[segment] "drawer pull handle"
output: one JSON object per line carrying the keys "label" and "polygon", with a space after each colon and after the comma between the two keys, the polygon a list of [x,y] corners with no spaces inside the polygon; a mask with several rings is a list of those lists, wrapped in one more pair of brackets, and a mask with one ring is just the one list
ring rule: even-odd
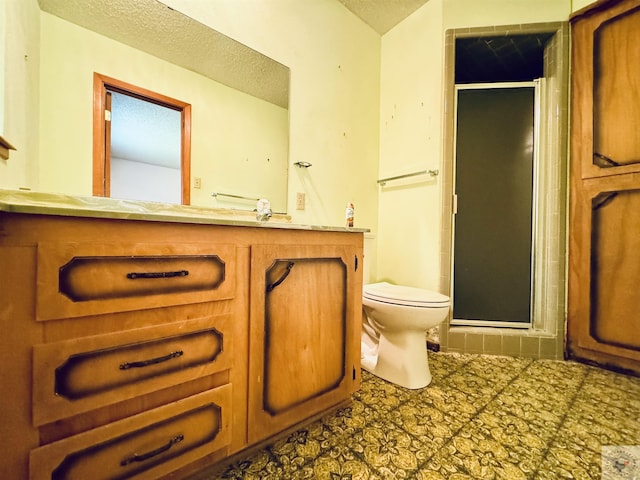
{"label": "drawer pull handle", "polygon": [[180,277],[184,277],[189,275],[189,270],[178,270],[180,271],[158,272],[132,272],[127,274],[127,279],[146,279],[163,278]]}
{"label": "drawer pull handle", "polygon": [[139,368],[164,362],[174,358],[180,357],[184,354],[182,350],[178,350],[170,353],[167,355],[146,360],[143,361],[129,362],[122,363],[119,368],[122,370],[126,370],[132,368]]}
{"label": "drawer pull handle", "polygon": [[134,454],[131,456],[123,459],[120,463],[121,466],[126,466],[132,463],[137,462],[142,462],[169,450],[172,446],[184,440],[184,436],[181,434],[170,439],[168,443],[156,449],[143,454]]}

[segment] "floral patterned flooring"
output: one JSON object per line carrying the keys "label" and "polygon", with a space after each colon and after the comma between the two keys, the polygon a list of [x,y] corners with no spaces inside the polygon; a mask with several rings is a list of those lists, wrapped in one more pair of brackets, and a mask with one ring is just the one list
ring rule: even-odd
{"label": "floral patterned flooring", "polygon": [[238,479],[323,479],[331,480],[363,479],[474,479],[538,480],[565,479],[640,479],[640,379],[576,363],[493,356],[428,353],[433,379],[431,385],[421,390],[408,390],[391,384],[363,371],[362,388],[354,396],[352,405],[303,429],[220,472],[201,472],[191,480]]}

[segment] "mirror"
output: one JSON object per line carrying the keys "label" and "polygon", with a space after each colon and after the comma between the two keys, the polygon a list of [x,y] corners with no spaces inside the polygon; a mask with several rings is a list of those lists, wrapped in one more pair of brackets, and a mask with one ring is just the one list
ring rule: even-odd
{"label": "mirror", "polygon": [[[192,129],[192,142],[205,131],[209,144],[199,152],[192,148],[191,159],[192,178],[198,178],[202,186],[202,192],[192,191],[192,204],[214,207],[249,209],[256,208],[253,198],[264,197],[270,199],[274,212],[286,213],[287,204],[289,68],[262,54],[169,7],[157,0],[121,0],[110,2],[99,0],[39,0],[40,9],[57,17],[212,80],[231,89],[221,103],[223,108],[230,109],[231,103],[236,102],[243,111],[232,115],[226,114],[222,121],[208,122],[210,115]],[[199,105],[193,102],[194,120],[197,109],[210,111],[216,108],[215,104]],[[233,147],[224,143],[235,136]],[[194,193],[199,193],[198,200],[194,202]],[[225,133],[232,128],[236,135]],[[100,71],[108,76],[110,71]]]}

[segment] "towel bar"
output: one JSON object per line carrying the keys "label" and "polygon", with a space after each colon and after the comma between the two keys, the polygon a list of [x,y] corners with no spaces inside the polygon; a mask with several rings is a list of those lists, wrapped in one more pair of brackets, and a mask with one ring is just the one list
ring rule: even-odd
{"label": "towel bar", "polygon": [[436,176],[439,174],[439,170],[432,170],[430,169],[412,173],[386,178],[378,180],[377,183],[382,186],[383,186],[389,181],[401,179],[420,175],[427,174],[432,176]]}

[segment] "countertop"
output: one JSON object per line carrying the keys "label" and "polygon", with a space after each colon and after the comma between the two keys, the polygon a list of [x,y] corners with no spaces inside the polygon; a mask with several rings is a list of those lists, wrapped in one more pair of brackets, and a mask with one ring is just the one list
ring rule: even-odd
{"label": "countertop", "polygon": [[299,230],[309,230],[362,233],[369,232],[367,228],[351,228],[335,226],[308,225],[291,223],[289,216],[277,214],[267,221],[255,221],[255,212],[241,210],[221,209],[117,199],[101,197],[78,196],[17,190],[0,190],[0,212],[97,218],[124,219],[165,222],[239,226]]}

